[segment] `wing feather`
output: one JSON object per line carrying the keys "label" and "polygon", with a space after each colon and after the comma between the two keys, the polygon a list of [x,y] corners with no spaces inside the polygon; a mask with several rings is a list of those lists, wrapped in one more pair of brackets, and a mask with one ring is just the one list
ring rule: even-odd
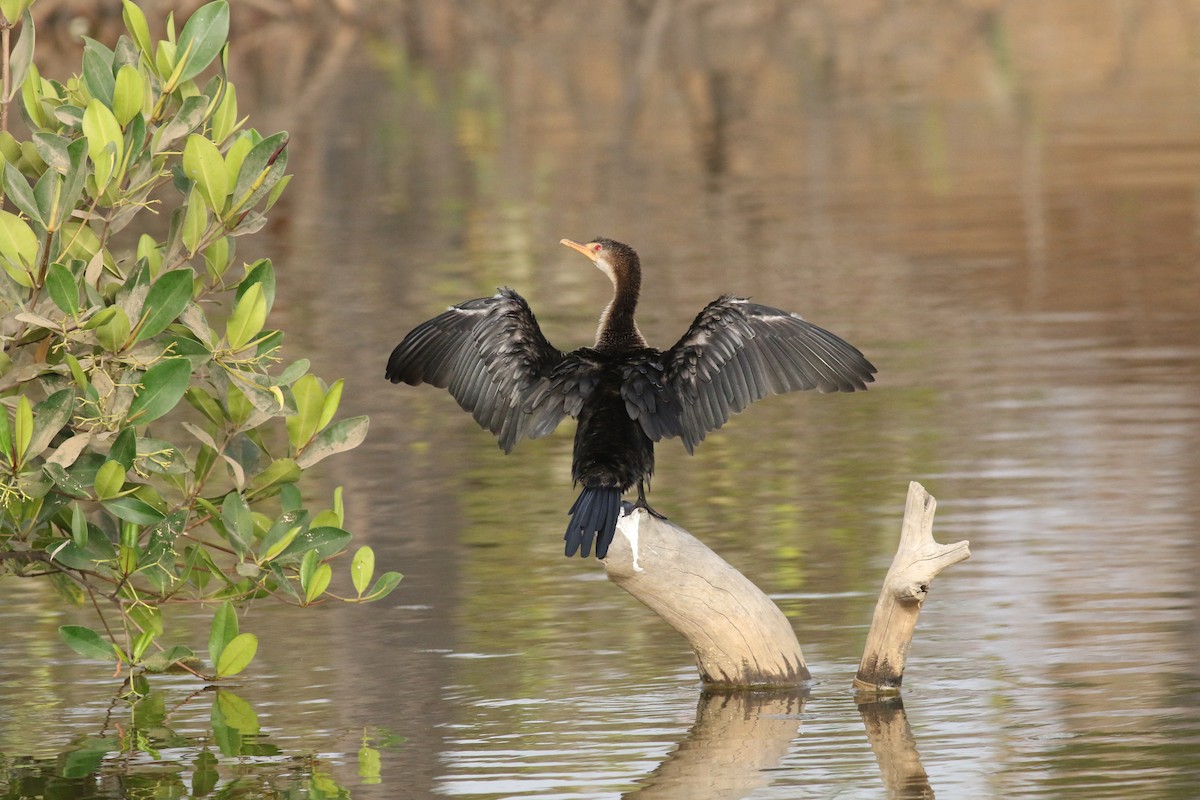
{"label": "wing feather", "polygon": [[427,384],[447,389],[463,409],[471,413],[475,420],[498,437],[501,448],[507,453],[523,435],[528,435],[532,419],[526,408],[526,396],[537,390],[565,356],[547,341],[526,301],[511,289],[501,288],[495,296],[466,301],[415,327],[391,353],[385,376],[394,383]]}
{"label": "wing feather", "polygon": [[523,407],[529,418],[527,433],[530,438],[537,438],[550,434],[565,416],[578,417],[586,400],[590,397],[601,379],[604,365],[597,352],[588,348],[582,348],[565,355],[552,371],[526,394]]}
{"label": "wing feather", "polygon": [[712,430],[719,428],[735,413],[769,394],[811,389],[823,392],[864,390],[877,371],[861,352],[837,336],[791,313],[726,295],[705,307],[682,338],[668,351],[659,355],[660,368],[648,371],[656,379],[645,383],[647,371],[627,369],[623,391],[631,417],[639,421],[647,436],[655,440],[679,435],[689,452]]}

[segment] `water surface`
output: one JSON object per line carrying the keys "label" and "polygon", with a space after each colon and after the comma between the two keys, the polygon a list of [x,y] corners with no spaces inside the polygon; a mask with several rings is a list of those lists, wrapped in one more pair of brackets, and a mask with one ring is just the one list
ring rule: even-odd
{"label": "water surface", "polygon": [[[303,785],[312,767],[358,797],[924,797],[1185,798],[1200,779],[1200,622],[1195,574],[1200,567],[1200,67],[1174,15],[1200,6],[1145,6],[1137,16],[1062,0],[1039,4],[976,3],[936,10],[853,4],[620,4],[548,3],[525,15],[473,4],[407,3],[365,28],[259,18],[234,46],[239,96],[260,127],[291,130],[295,182],[256,249],[273,255],[281,277],[275,322],[323,377],[346,376],[345,412],[372,415],[369,441],[323,470],[324,486],[347,485],[348,526],[406,581],[385,603],[361,608],[256,608],[242,623],[263,639],[254,668],[229,688],[255,710],[262,731],[240,757],[218,753],[218,786]],[[705,302],[728,290],[796,311],[854,341],[881,369],[866,395],[772,397],[735,419],[688,457],[676,443],[660,445],[653,503],[761,585],[793,620],[816,682],[805,695],[703,696],[686,645],[587,561],[561,558],[562,517],[570,503],[570,427],[506,455],[442,392],[390,386],[381,379],[387,353],[408,328],[450,304],[509,284],[531,300],[550,339],[566,349],[588,342],[609,285],[559,240],[600,234],[633,243],[647,268],[640,325],[652,342],[669,346]],[[51,633],[67,616],[39,587],[0,583],[0,764],[63,775],[66,754],[131,726],[108,674],[63,652]],[[938,499],[938,541],[971,540],[972,558],[938,577],[921,618],[904,680],[903,706],[859,706],[850,686],[880,583],[894,553],[908,480],[920,480]],[[158,750],[130,767],[109,755],[92,790],[101,797],[138,796],[129,776],[194,785],[216,701],[184,679],[157,680],[166,715],[149,726]],[[378,779],[363,769],[363,744],[381,752]]]}

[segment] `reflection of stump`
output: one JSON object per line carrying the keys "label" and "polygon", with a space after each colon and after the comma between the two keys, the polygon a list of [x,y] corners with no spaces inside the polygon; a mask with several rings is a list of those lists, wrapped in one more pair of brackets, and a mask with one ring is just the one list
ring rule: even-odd
{"label": "reflection of stump", "polygon": [[870,701],[859,704],[858,708],[862,717],[869,741],[880,768],[881,776],[888,790],[888,797],[892,800],[927,800],[935,796],[921,762],[900,696],[883,698],[873,697]]}
{"label": "reflection of stump", "polygon": [[933,540],[932,525],[936,502],[919,483],[912,482],[909,489],[899,546],[879,597],[854,685],[858,690],[872,690],[883,693],[898,692],[917,620],[932,579],[943,569],[970,557],[969,543],[964,541],[949,545],[940,545]]}
{"label": "reflection of stump", "polygon": [[695,723],[674,752],[653,773],[638,781],[642,785],[624,796],[644,800],[736,800],[771,782],[771,770],[778,767],[798,732],[805,697],[799,689],[782,690],[702,693],[698,705]]}
{"label": "reflection of stump", "polygon": [[789,622],[777,606],[751,582],[687,531],[637,508],[619,519],[617,533],[603,562],[609,578],[656,613],[685,637],[695,652],[703,681],[710,685],[729,687],[768,686],[797,686],[810,678],[797,640]]}

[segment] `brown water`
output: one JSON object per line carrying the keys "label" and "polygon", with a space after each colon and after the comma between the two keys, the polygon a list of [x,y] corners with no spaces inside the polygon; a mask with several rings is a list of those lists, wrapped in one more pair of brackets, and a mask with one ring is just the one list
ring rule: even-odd
{"label": "brown water", "polygon": [[[258,248],[274,257],[281,282],[276,322],[323,377],[347,377],[344,411],[373,416],[367,444],[330,464],[323,480],[347,486],[348,526],[406,581],[383,605],[311,611],[258,607],[242,625],[264,639],[254,669],[232,689],[257,711],[270,752],[220,761],[222,787],[265,765],[286,781],[298,762],[315,763],[359,798],[426,797],[922,797],[1187,798],[1200,782],[1200,113],[1200,67],[1193,46],[1200,3],[975,2],[934,7],[870,3],[545,3],[524,14],[473,3],[382,4],[374,26],[246,21],[232,73],[259,129],[290,129],[295,182]],[[656,344],[669,345],[707,300],[728,290],[799,312],[858,344],[881,370],[866,395],[772,397],[737,418],[688,457],[672,442],[660,447],[653,502],[766,589],[793,621],[817,682],[806,696],[703,697],[685,644],[588,562],[561,558],[562,516],[571,502],[569,429],[504,456],[447,395],[383,382],[385,356],[406,330],[449,304],[508,284],[530,299],[552,341],[566,349],[589,341],[608,281],[556,241],[599,234],[633,243],[647,268],[641,328]],[[0,755],[50,760],[114,729],[109,677],[63,653],[51,635],[63,616],[35,586],[0,584]],[[938,577],[920,621],[904,682],[903,708],[856,705],[850,686],[880,583],[894,551],[908,480],[921,480],[938,499],[937,539],[970,539],[973,558]],[[131,771],[190,782],[213,701],[185,681],[164,680],[168,731]],[[138,796],[134,779],[108,759],[100,797]],[[359,776],[363,737],[383,754],[379,783]]]}

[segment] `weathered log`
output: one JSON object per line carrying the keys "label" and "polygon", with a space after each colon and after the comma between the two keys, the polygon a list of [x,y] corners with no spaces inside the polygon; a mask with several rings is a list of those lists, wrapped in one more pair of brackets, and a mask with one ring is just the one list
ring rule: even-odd
{"label": "weathered log", "polygon": [[909,489],[898,549],[887,575],[875,608],[863,655],[854,684],[855,689],[885,694],[899,692],[907,656],[920,612],[934,576],[947,567],[970,557],[969,542],[963,541],[948,545],[939,544],[933,540],[932,525],[936,501],[918,482],[911,482]]}
{"label": "weathered log", "polygon": [[609,579],[639,600],[685,637],[694,651],[702,679],[709,687],[799,686],[811,678],[791,624],[776,605],[748,579],[685,530],[640,508],[620,517],[616,535],[603,562]]}

